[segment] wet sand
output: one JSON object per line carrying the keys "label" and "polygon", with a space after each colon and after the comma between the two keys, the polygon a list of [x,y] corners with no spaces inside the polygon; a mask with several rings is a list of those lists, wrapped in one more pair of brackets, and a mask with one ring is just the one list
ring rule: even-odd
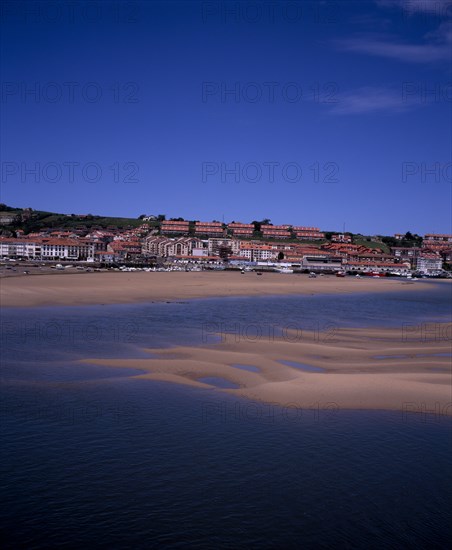
{"label": "wet sand", "polygon": [[[138,378],[166,381],[213,390],[215,386],[199,379],[218,378],[236,385],[236,389],[217,389],[252,400],[301,408],[334,407],[348,409],[434,410],[438,407],[442,414],[452,415],[451,345],[452,324],[437,324],[437,333],[429,331],[427,340],[417,333],[404,334],[402,329],[340,329],[321,334],[304,331],[302,335],[288,332],[284,338],[260,338],[256,341],[234,335],[220,335],[222,342],[199,347],[180,347],[152,351],[158,358],[140,359],[86,359],[87,363],[138,369],[143,372]],[[358,292],[403,292],[436,287],[426,282],[407,284],[401,280],[326,276],[310,279],[305,275],[265,274],[259,277],[255,273],[222,272],[81,273],[61,276],[43,275],[4,278],[0,282],[1,306],[28,307],[50,305],[76,305],[168,301],[207,297],[306,294],[350,294]],[[280,361],[295,362],[317,368],[321,372],[311,372],[285,364]],[[246,365],[258,372],[241,369],[233,365]]]}
{"label": "wet sand", "polygon": [[[411,291],[429,285],[419,282],[408,284],[400,279],[363,277],[359,279],[354,277],[338,278],[334,276],[327,276],[309,279],[307,273],[302,275],[269,273],[259,276],[252,272],[243,275],[239,272],[225,271],[209,272],[181,272],[73,273],[60,276],[53,274],[0,278],[0,306],[5,307],[28,307],[54,305],[82,305],[166,301],[208,297],[295,294],[305,294],[309,295],[326,293],[343,294],[363,292]],[[450,280],[443,283],[450,284]]]}
{"label": "wet sand", "polygon": [[[283,338],[267,338],[254,341],[233,335],[222,334],[220,343],[198,347],[182,347],[146,350],[158,357],[147,359],[88,359],[83,362],[94,364],[143,370],[143,374],[132,377],[170,382],[225,392],[255,401],[302,409],[379,409],[415,412],[435,411],[439,415],[452,415],[452,380],[451,353],[452,323],[435,323],[424,334],[404,333],[403,328],[395,329],[340,329],[324,334],[313,332],[289,333]],[[220,389],[199,380],[205,377],[220,378],[236,385],[238,389]],[[322,372],[310,372],[280,363],[282,361],[295,362],[319,368]],[[246,365],[259,368],[257,373],[243,370],[233,365]]]}

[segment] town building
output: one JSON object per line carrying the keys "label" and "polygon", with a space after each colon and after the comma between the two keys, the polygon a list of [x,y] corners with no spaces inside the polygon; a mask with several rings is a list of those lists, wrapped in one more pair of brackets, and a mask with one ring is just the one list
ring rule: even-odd
{"label": "town building", "polygon": [[296,238],[303,240],[321,240],[325,238],[324,233],[320,231],[318,227],[292,226],[292,230],[295,234]]}
{"label": "town building", "polygon": [[249,237],[249,238],[253,237],[254,231],[255,229],[253,224],[246,224],[238,222],[230,222],[227,227],[230,234],[236,237]]}
{"label": "town building", "polygon": [[263,224],[260,229],[264,238],[283,239],[291,238],[290,225],[276,225]]}
{"label": "town building", "polygon": [[442,258],[440,254],[436,252],[430,252],[426,253],[424,252],[417,257],[416,268],[418,271],[427,274],[436,274],[442,270]]}
{"label": "town building", "polygon": [[312,255],[311,254],[303,256],[301,267],[306,270],[318,272],[338,271],[342,270],[343,258],[329,254],[318,254]]}
{"label": "town building", "polygon": [[276,260],[278,256],[278,251],[270,246],[262,244],[242,242],[240,247],[239,256],[246,259],[245,260],[254,262],[259,261]]}
{"label": "town building", "polygon": [[195,224],[195,235],[198,236],[216,237],[220,237],[225,235],[225,231],[221,222],[206,222],[196,221]]}
{"label": "town building", "polygon": [[333,236],[332,234],[331,241],[334,243],[352,243],[352,238],[350,235],[344,234],[334,234]]}
{"label": "town building", "polygon": [[148,256],[165,257],[188,256],[192,255],[194,249],[201,249],[205,248],[202,241],[200,239],[187,237],[173,238],[169,238],[158,236],[149,236],[142,242],[142,253]]}
{"label": "town building", "polygon": [[84,261],[93,259],[95,250],[94,244],[89,241],[78,239],[40,238],[32,239],[0,238],[0,257],[5,258],[21,258],[28,259]]}
{"label": "town building", "polygon": [[241,241],[239,239],[229,238],[208,238],[208,248],[209,254],[214,256],[219,255],[222,248],[230,248],[232,255],[238,255],[240,250]]}
{"label": "town building", "polygon": [[435,243],[452,243],[452,235],[450,234],[426,234],[424,237],[424,244],[425,242],[430,243],[428,242]]}
{"label": "town building", "polygon": [[404,262],[408,261],[413,269],[416,267],[417,259],[422,250],[420,247],[391,247],[391,251],[393,256],[398,260]]}
{"label": "town building", "polygon": [[124,241],[119,239],[108,243],[106,252],[109,252],[113,254],[115,261],[129,261],[137,259],[142,253],[142,247],[140,242],[134,241]]}
{"label": "town building", "polygon": [[94,255],[94,259],[95,261],[100,263],[111,264],[115,262],[115,261],[119,261],[121,260],[121,256],[116,256],[114,252],[110,251],[106,251],[98,250],[100,251],[95,251]]}
{"label": "town building", "polygon": [[17,258],[35,258],[35,253],[36,243],[22,238],[14,238],[0,237],[0,258],[16,259]]}
{"label": "town building", "polygon": [[189,221],[168,220],[164,220],[161,225],[161,234],[179,234],[188,235],[189,231]]}
{"label": "town building", "polygon": [[411,267],[409,262],[396,263],[393,261],[386,261],[378,260],[380,261],[357,260],[348,259],[344,261],[344,269],[349,271],[366,272],[391,273],[398,273],[403,274],[409,272]]}

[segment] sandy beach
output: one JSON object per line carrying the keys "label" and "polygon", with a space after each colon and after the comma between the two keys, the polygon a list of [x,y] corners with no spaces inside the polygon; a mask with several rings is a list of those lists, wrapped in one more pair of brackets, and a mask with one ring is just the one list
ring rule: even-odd
{"label": "sandy beach", "polygon": [[[220,378],[236,385],[236,389],[219,389],[251,400],[300,408],[335,407],[342,409],[369,409],[416,410],[440,408],[441,414],[452,414],[451,346],[452,324],[438,324],[440,336],[423,341],[417,334],[403,335],[403,329],[337,329],[322,334],[304,331],[301,335],[288,331],[283,338],[267,337],[256,339],[233,335],[219,334],[220,342],[213,344],[213,333],[205,346],[150,350],[158,358],[140,359],[86,359],[86,363],[143,370],[138,377],[212,389],[216,386],[199,380],[204,377]],[[224,272],[166,272],[92,273],[11,277],[0,280],[2,307],[27,307],[53,305],[78,305],[185,300],[206,297],[280,295],[350,294],[360,292],[378,293],[392,291],[407,292],[431,286],[427,281],[408,284],[402,280],[327,276],[311,279],[306,275],[265,274],[259,277],[255,273]],[[314,373],[281,362],[294,362],[320,369]],[[238,368],[233,365],[248,365],[254,372]]]}
{"label": "sandy beach", "polygon": [[[381,409],[424,413],[431,410],[438,415],[452,415],[452,393],[451,346],[452,324],[435,324],[438,337],[428,340],[407,336],[401,329],[339,329],[327,335],[310,332],[288,334],[283,338],[266,338],[253,341],[233,335],[222,334],[220,343],[203,347],[180,347],[147,351],[158,357],[147,359],[89,359],[86,363],[143,370],[143,374],[133,377],[171,382],[204,388],[215,388],[211,384],[198,380],[205,377],[221,378],[236,385],[237,389],[216,389],[256,401],[276,404],[289,408],[334,410],[347,409]],[[309,372],[280,362],[286,361],[318,368],[321,372]],[[252,368],[257,372],[249,372],[233,365],[244,365]]]}
{"label": "sandy beach", "polygon": [[247,273],[243,275],[239,272],[225,271],[209,272],[176,272],[80,273],[24,276],[12,277],[0,279],[0,306],[5,307],[28,307],[54,305],[81,305],[165,301],[228,296],[247,296],[293,294],[304,294],[308,295],[330,293],[344,294],[362,292],[413,291],[420,283],[408,284],[398,279],[391,279],[364,277],[358,279],[354,277],[338,278],[334,276],[327,276],[311,279],[305,274],[301,275],[270,273],[258,276],[254,273]]}

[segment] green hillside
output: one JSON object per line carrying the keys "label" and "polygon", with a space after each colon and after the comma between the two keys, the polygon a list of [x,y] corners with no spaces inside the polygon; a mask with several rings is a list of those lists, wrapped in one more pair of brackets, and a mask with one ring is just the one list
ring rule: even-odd
{"label": "green hillside", "polygon": [[[161,221],[157,220],[142,222],[141,216],[136,218],[102,216],[89,214],[85,215],[67,214],[13,207],[0,203],[0,215],[14,214],[18,216],[18,221],[13,223],[6,223],[0,226],[0,232],[5,235],[10,235],[21,228],[26,234],[44,229],[54,229],[87,231],[97,228],[101,229],[114,228],[122,229],[135,228],[145,223],[151,228],[160,228]],[[422,237],[407,232],[405,241],[397,241],[393,236],[367,236],[360,234],[346,233],[352,237],[354,244],[365,246],[369,248],[379,249],[385,253],[390,253],[390,246],[420,246],[422,242]],[[318,245],[327,243],[336,232],[332,231],[325,231],[325,240],[303,240],[292,238],[284,240],[288,243],[298,243],[308,245]],[[252,237],[244,237],[243,239],[263,240],[262,234],[256,230]],[[190,233],[194,235],[194,222],[190,221]],[[159,219],[165,219],[164,215],[159,215]]]}
{"label": "green hillside", "polygon": [[[33,210],[29,216],[24,216],[24,210],[3,205],[0,205],[0,212],[17,214],[22,215],[22,219],[14,223],[3,226],[3,230],[12,231],[22,229],[26,234],[32,232],[41,230],[46,228],[55,229],[73,230],[78,229],[89,229],[98,227],[104,229],[108,227],[114,227],[122,229],[138,227],[144,223],[141,219],[134,218],[116,217],[89,215],[78,216],[73,214],[64,214],[45,211]],[[159,225],[157,221],[153,222],[145,222],[151,226]]]}

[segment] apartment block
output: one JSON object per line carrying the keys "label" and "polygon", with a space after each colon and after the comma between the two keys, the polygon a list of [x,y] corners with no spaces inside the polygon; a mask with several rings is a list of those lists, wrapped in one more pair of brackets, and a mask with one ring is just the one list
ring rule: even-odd
{"label": "apartment block", "polygon": [[224,236],[225,232],[223,228],[223,224],[220,222],[203,222],[199,221],[195,223],[195,235],[199,236],[202,235],[202,236],[219,237]]}
{"label": "apartment block", "polygon": [[278,251],[270,246],[261,244],[254,243],[250,243],[242,242],[240,247],[239,256],[244,258],[250,261],[262,261],[273,260],[277,259]]}
{"label": "apartment block", "polygon": [[166,220],[161,223],[161,234],[181,234],[188,235],[189,231],[189,221]]}
{"label": "apartment block", "polygon": [[0,240],[0,256],[4,258],[14,258],[60,260],[85,260],[94,258],[95,247],[93,243],[85,240],[49,238],[29,239],[4,238]]}
{"label": "apartment block", "polygon": [[394,257],[395,258],[406,263],[407,261],[411,264],[412,268],[416,268],[417,259],[422,251],[422,249],[418,247],[391,247],[391,251]]}
{"label": "apartment block", "polygon": [[424,253],[418,256],[416,264],[416,268],[417,270],[426,274],[434,273],[442,270],[442,266],[443,260],[439,253],[432,252],[430,253]]}
{"label": "apartment block", "polygon": [[214,256],[218,255],[222,247],[230,248],[233,255],[239,255],[241,241],[237,239],[227,238],[208,238],[208,250],[209,254]]}
{"label": "apartment block", "polygon": [[191,256],[194,250],[203,248],[203,243],[200,239],[192,238],[185,238],[183,237],[176,239],[154,236],[150,236],[143,241],[142,249],[143,253],[153,256],[163,257],[186,256]]}
{"label": "apartment block", "polygon": [[254,224],[246,224],[238,222],[230,222],[227,227],[231,234],[237,237],[252,237],[254,233]]}
{"label": "apartment block", "polygon": [[452,235],[450,234],[426,234],[424,237],[424,244],[427,240],[427,242],[440,243],[452,243]]}
{"label": "apartment block", "polygon": [[261,227],[261,231],[264,238],[276,238],[285,239],[291,237],[290,226],[288,225],[272,225],[262,224]]}

